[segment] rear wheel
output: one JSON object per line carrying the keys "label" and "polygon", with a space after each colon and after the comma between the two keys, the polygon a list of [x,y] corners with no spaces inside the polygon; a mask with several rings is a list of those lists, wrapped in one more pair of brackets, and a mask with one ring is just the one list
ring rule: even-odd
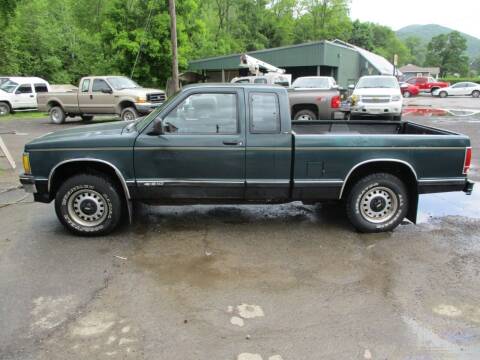
{"label": "rear wheel", "polygon": [[82,120],[88,122],[88,121],[92,121],[94,117],[93,115],[81,115]]}
{"label": "rear wheel", "polygon": [[472,97],[477,98],[479,98],[480,96],[480,91],[476,90],[472,92]]}
{"label": "rear wheel", "polygon": [[304,121],[316,120],[317,118],[317,117],[314,112],[310,110],[305,109],[297,112],[294,117],[294,120],[306,120]]}
{"label": "rear wheel", "polygon": [[58,191],[55,198],[55,208],[57,216],[60,221],[67,229],[75,234],[85,236],[94,236],[105,235],[113,231],[118,225],[122,216],[122,201],[118,191],[109,178],[99,175],[94,175],[84,174],[82,175],[75,175],[64,182]]}
{"label": "rear wheel", "polygon": [[386,173],[376,173],[362,178],[355,183],[348,195],[346,205],[347,215],[353,225],[358,231],[368,233],[390,231],[397,227],[407,215],[408,207],[408,193],[404,184],[400,179],[393,175]]}
{"label": "rear wheel", "polygon": [[403,94],[403,97],[406,98],[410,98],[411,97],[411,93],[409,91],[405,91]]}
{"label": "rear wheel", "polygon": [[10,114],[11,110],[10,105],[8,103],[4,102],[0,102],[0,116],[5,116],[9,114]]}
{"label": "rear wheel", "polygon": [[66,115],[63,109],[59,106],[54,106],[49,110],[50,121],[55,124],[61,124],[65,122]]}
{"label": "rear wheel", "polygon": [[439,94],[439,97],[442,98],[446,98],[448,95],[449,94],[445,91],[441,91]]}
{"label": "rear wheel", "polygon": [[140,116],[139,115],[136,109],[132,107],[128,107],[128,108],[123,109],[121,113],[121,119],[124,121],[131,121],[136,119]]}

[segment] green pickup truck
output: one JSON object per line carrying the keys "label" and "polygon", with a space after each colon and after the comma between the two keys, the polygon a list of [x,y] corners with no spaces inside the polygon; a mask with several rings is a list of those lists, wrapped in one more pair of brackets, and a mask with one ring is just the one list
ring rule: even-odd
{"label": "green pickup truck", "polygon": [[185,88],[146,117],[130,122],[117,122],[79,127],[45,135],[26,144],[23,160],[25,171],[19,178],[25,189],[33,193],[36,201],[48,203],[54,200],[57,217],[66,228],[79,235],[104,235],[115,229],[124,217],[132,219],[132,201],[138,201],[151,204],[202,204],[281,203],[300,201],[309,204],[330,200],[339,200],[345,203],[347,215],[356,229],[362,232],[392,231],[405,218],[416,221],[418,195],[424,193],[459,191],[471,193],[474,184],[467,179],[471,158],[470,139],[466,136],[409,122],[361,121],[291,121],[287,91],[281,87],[243,84],[199,84]]}

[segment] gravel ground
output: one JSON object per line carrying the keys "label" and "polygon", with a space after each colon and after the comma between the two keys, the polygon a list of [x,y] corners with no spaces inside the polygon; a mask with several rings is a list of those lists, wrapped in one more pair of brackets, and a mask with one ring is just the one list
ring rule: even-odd
{"label": "gravel ground", "polygon": [[[336,205],[306,206],[298,203],[270,206],[231,206],[139,207],[135,223],[107,237],[87,239],[71,236],[58,223],[52,205],[32,203],[22,190],[13,190],[0,195],[0,359],[238,359],[242,360],[377,359],[480,359],[480,214],[478,189],[471,197],[456,193],[423,196],[420,203],[420,224],[405,223],[392,233],[367,235],[355,233],[346,220],[342,208]],[[81,124],[51,125],[46,119],[32,120],[0,121],[0,131],[16,130],[18,134],[2,136],[19,164],[23,143],[46,132]],[[408,120],[466,133],[472,138],[474,153],[472,179],[479,180],[480,117],[414,116]],[[0,174],[0,190],[17,186],[16,171],[4,170]],[[468,109],[480,103],[478,99],[452,99],[464,104],[456,108]],[[428,101],[423,97],[408,101]]]}

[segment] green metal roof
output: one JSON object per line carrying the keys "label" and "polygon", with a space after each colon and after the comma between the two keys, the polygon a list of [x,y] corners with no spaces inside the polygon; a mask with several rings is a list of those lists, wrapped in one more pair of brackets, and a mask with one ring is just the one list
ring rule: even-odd
{"label": "green metal roof", "polygon": [[[253,51],[246,53],[264,61],[273,64],[278,67],[311,66],[338,66],[339,58],[351,57],[356,63],[358,55],[357,51],[345,46],[327,41],[314,42],[282,47]],[[229,55],[202,59],[190,61],[189,70],[207,70],[230,69],[239,69],[240,54]]]}

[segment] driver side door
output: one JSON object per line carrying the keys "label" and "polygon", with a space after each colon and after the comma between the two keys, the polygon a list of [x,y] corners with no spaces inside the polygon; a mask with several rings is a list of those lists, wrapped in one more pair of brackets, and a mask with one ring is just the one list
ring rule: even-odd
{"label": "driver side door", "polygon": [[[137,138],[134,151],[137,194],[140,199],[153,199],[176,202],[193,202],[207,199],[212,201],[243,200],[245,189],[245,109],[243,89],[195,89],[185,92],[144,129]],[[163,121],[165,131],[160,135],[152,133],[154,121]]]}

